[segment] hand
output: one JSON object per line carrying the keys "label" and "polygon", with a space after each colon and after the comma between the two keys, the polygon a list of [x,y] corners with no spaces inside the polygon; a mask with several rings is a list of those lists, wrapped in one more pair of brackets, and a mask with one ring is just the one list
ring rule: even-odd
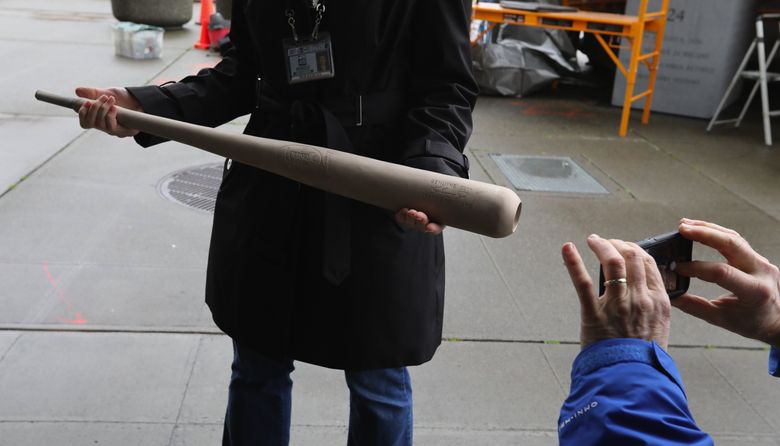
{"label": "hand", "polygon": [[581,344],[583,348],[592,343],[602,340],[616,338],[637,338],[656,342],[666,350],[668,343],[671,307],[662,279],[653,258],[636,244],[617,240],[605,240],[594,234],[590,236],[587,241],[590,248],[596,255],[603,267],[606,280],[625,278],[626,284],[618,283],[607,285],[603,296],[597,297],[592,281],[574,244],[566,243],[562,248],[562,256],[580,301],[581,309]]}
{"label": "hand", "polygon": [[135,136],[140,130],[125,127],[119,124],[116,119],[117,111],[116,105],[136,111],[143,111],[139,102],[124,88],[99,89],[95,88],[79,87],[76,91],[77,96],[92,100],[84,103],[78,112],[81,127],[86,129],[95,128],[111,135],[121,137]]}
{"label": "hand", "polygon": [[430,222],[426,214],[422,212],[406,208],[403,208],[395,214],[395,218],[398,223],[421,232],[437,235],[442,233],[445,227],[434,222]]}
{"label": "hand", "polygon": [[682,219],[679,225],[679,232],[685,237],[715,249],[725,258],[726,263],[697,261],[678,264],[676,270],[679,274],[696,278],[719,285],[731,292],[712,300],[692,294],[683,295],[673,301],[673,305],[685,312],[712,324],[746,337],[762,341],[780,349],[780,274],[777,267],[753,250],[745,239],[736,232],[709,222],[686,219]]}

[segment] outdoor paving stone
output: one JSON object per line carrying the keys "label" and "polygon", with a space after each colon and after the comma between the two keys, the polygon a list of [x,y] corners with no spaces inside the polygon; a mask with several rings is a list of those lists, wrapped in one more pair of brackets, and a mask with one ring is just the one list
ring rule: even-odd
{"label": "outdoor paving stone", "polygon": [[169,446],[211,446],[220,444],[222,439],[223,427],[221,422],[218,424],[180,424],[175,427],[173,433]]}
{"label": "outdoor paving stone", "polygon": [[528,446],[552,446],[558,444],[557,431],[520,431],[500,430],[492,431],[464,430],[446,431],[417,428],[414,433],[415,444],[435,446],[515,446],[519,445]]}
{"label": "outdoor paving stone", "polygon": [[168,446],[173,428],[173,424],[145,423],[111,423],[89,422],[1,422],[0,427],[0,444],[6,446],[63,445],[127,445]]}
{"label": "outdoor paving stone", "polygon": [[[650,124],[643,126],[634,126],[632,134],[658,143],[675,142],[692,142],[707,146],[707,152],[719,145],[750,145],[758,147],[764,144],[763,131],[760,113],[751,113],[747,114],[740,128],[734,128],[728,125],[714,127],[711,132],[705,131],[710,120],[704,119],[698,119],[660,113],[651,113]],[[720,118],[727,118],[725,114]]]}
{"label": "outdoor paving stone", "polygon": [[719,446],[776,446],[780,444],[780,437],[765,436],[765,437],[749,435],[729,436],[724,436],[714,435],[712,437],[715,444]]}
{"label": "outdoor paving stone", "polygon": [[187,76],[197,74],[201,69],[213,67],[222,59],[218,52],[210,51],[190,50],[182,53],[180,57],[172,64],[167,67],[154,78],[150,80],[149,84],[160,85],[169,81],[177,81]]}
{"label": "outdoor paving stone", "polygon": [[554,431],[561,400],[559,386],[537,345],[509,343],[455,342],[444,342],[434,360],[421,366],[410,369],[415,395],[415,419],[417,424],[424,428],[476,430],[533,430]]}
{"label": "outdoor paving stone", "polygon": [[[71,142],[84,131],[74,124],[72,118],[0,115],[0,131],[3,141],[3,148],[0,152],[0,195]],[[45,132],[38,131],[41,128],[47,128]]]}
{"label": "outdoor paving stone", "polygon": [[44,264],[17,264],[1,263],[0,268],[0,281],[3,285],[3,291],[0,295],[0,305],[4,309],[0,314],[0,324],[30,324],[41,320],[43,312],[54,312],[56,318],[66,320],[77,320],[76,312],[82,310],[78,307],[74,307],[69,295],[63,290],[61,279],[65,277],[70,277],[74,272],[75,268],[66,266]]}
{"label": "outdoor paving stone", "polygon": [[445,235],[446,277],[444,337],[491,339],[522,339],[528,336],[527,325],[522,309],[515,302],[509,290],[479,236],[459,230],[447,229]]}
{"label": "outdoor paving stone", "polygon": [[[2,89],[5,98],[0,104],[0,113],[49,116],[71,116],[76,119],[75,113],[65,108],[37,101],[34,97],[35,90],[43,90],[66,96],[75,96],[75,87],[83,86],[109,87],[113,86],[142,85],[154,78],[179,55],[173,51],[165,52],[162,59],[140,61],[116,57],[112,44],[104,45],[80,45],[50,42],[43,44],[37,42],[0,40],[0,60],[14,60],[15,69],[5,74]],[[85,69],[83,64],[73,61],[89,61],[89,69]]]}
{"label": "outdoor paving stone", "polygon": [[[91,12],[96,13],[110,11],[110,0],[69,0],[68,2],[56,2],[56,10],[61,11],[84,12]],[[50,1],[46,0],[2,0],[3,8],[7,10],[37,10],[50,11],[55,9]]]}
{"label": "outdoor paving stone", "polygon": [[750,413],[757,414],[762,419],[774,427],[774,433],[780,437],[780,421],[777,416],[777,401],[780,401],[780,388],[778,384],[778,378],[772,377],[767,373],[768,351],[745,351],[721,349],[711,349],[704,352],[706,358],[751,407]]}
{"label": "outdoor paving stone", "polygon": [[59,266],[49,265],[57,283],[57,289],[46,296],[47,301],[29,309],[29,317],[22,321],[10,321],[37,324],[61,324],[105,327],[162,328],[169,329],[218,330],[205,303],[205,269],[145,268],[90,266],[76,267],[70,274],[58,275]]}
{"label": "outdoor paving stone", "polygon": [[[777,430],[761,417],[746,398],[707,360],[708,352],[701,349],[677,349],[673,348],[669,350],[676,363],[683,380],[691,411],[699,427],[704,431],[716,435],[745,435],[758,434],[777,435]],[[760,374],[762,370],[757,370],[756,374]]]}
{"label": "outdoor paving stone", "polygon": [[2,361],[6,354],[17,340],[21,333],[12,331],[0,331],[0,362]]}
{"label": "outdoor paving stone", "polygon": [[576,345],[568,344],[549,344],[541,345],[540,347],[545,359],[551,368],[555,378],[560,386],[560,403],[562,403],[568,395],[570,391],[571,381],[571,365],[581,350],[581,347],[578,342]]}
{"label": "outdoor paving stone", "polygon": [[[474,157],[478,162],[471,165],[478,165],[484,172],[488,179],[484,181],[496,184],[514,190],[523,199],[536,196],[548,196],[581,200],[633,200],[634,198],[624,187],[605,174],[586,157],[580,154],[574,153],[548,152],[543,150],[539,152],[520,152],[518,146],[513,146],[514,142],[508,142],[504,136],[500,142],[497,138],[491,142],[474,143],[472,151]],[[585,194],[574,192],[542,192],[516,189],[510,180],[500,168],[492,157],[492,154],[531,156],[569,157],[600,185],[608,192],[603,194]]]}
{"label": "outdoor paving stone", "polygon": [[[0,12],[0,40],[19,41],[21,36],[26,41],[32,41],[46,44],[56,42],[89,46],[98,45],[108,45],[113,55],[112,25],[118,21],[113,15],[110,0],[92,1],[58,2],[54,5],[50,2],[35,0],[33,1],[3,1],[3,8]],[[163,36],[163,50],[173,50],[190,49],[199,38],[200,26],[195,24],[195,19],[199,18],[200,5],[193,4],[193,20],[181,27],[166,29]]]}
{"label": "outdoor paving stone", "polygon": [[[724,204],[732,201],[734,206],[746,206],[732,194],[727,195],[718,184],[697,172],[692,172],[690,167],[647,144],[632,144],[628,147],[617,142],[607,145],[591,141],[584,141],[577,145],[577,151],[590,159],[592,163],[626,189],[639,201],[656,202],[672,205],[685,205],[691,202],[714,201]],[[680,194],[680,188],[683,183],[686,191],[684,196]],[[624,156],[615,156],[615,151],[625,151]]]}
{"label": "outdoor paving stone", "polygon": [[10,8],[4,7],[0,12],[0,41],[18,41],[22,35],[27,42],[50,43],[67,43],[93,46],[100,45],[110,45],[110,49],[113,54],[112,32],[111,24],[117,21],[111,16],[110,3],[106,2],[108,9],[88,11],[84,10],[51,9]]}
{"label": "outdoor paving stone", "polygon": [[[59,155],[56,163],[48,163],[39,173],[47,179],[76,179],[94,182],[98,184],[126,184],[155,186],[164,177],[176,171],[195,166],[223,162],[224,158],[187,145],[170,141],[146,148],[140,146],[131,138],[117,138],[95,130],[90,130]],[[232,125],[226,125],[220,128],[233,133],[238,133],[242,130]],[[73,115],[73,125],[78,126],[77,116]],[[84,159],[90,160],[85,164]]]}
{"label": "outdoor paving stone", "polygon": [[75,180],[44,180],[21,184],[0,203],[0,209],[4,214],[4,224],[0,229],[0,244],[5,248],[0,254],[0,261],[8,263],[51,263],[139,266],[150,266],[204,269],[212,218],[211,214],[190,209],[162,198],[157,192],[155,185],[114,185]]}
{"label": "outdoor paving stone", "polygon": [[[346,426],[349,418],[349,393],[343,371],[320,367],[300,362],[295,362],[296,369],[291,376],[293,382],[292,425],[311,426]],[[413,389],[415,384],[413,380]]]}
{"label": "outdoor paving stone", "polygon": [[[550,156],[569,156],[613,194],[615,190],[641,201],[657,202],[669,205],[686,205],[692,202],[711,201],[723,205],[746,207],[739,196],[724,190],[722,186],[684,162],[644,140],[632,139],[621,139],[607,140],[596,138],[583,138],[575,134],[565,133],[566,137],[551,138],[540,136],[510,136],[491,134],[481,136],[471,143],[471,147],[486,153],[505,153],[521,155]],[[615,197],[581,194],[582,198],[609,199]],[[685,184],[686,194],[680,194],[680,185]],[[496,168],[492,176],[504,176]],[[483,164],[494,164],[489,157]],[[520,191],[521,196],[526,192]]]}
{"label": "outdoor paving stone", "polygon": [[[215,336],[205,335],[200,338],[197,357],[194,364],[192,373],[177,423],[185,425],[184,430],[188,430],[194,424],[210,423],[220,425],[219,434],[221,439],[221,429],[224,418],[228,395],[228,386],[230,381],[233,352],[232,343],[230,337],[219,335]],[[206,429],[207,434],[211,429]],[[199,428],[194,430],[200,432]]]}
{"label": "outdoor paving stone", "polygon": [[0,401],[0,421],[73,421],[139,423],[173,423],[176,419],[193,363],[198,340],[198,336],[169,334],[87,333],[32,332],[23,334],[0,364],[0,394],[5,396]]}
{"label": "outdoor paving stone", "polygon": [[[544,136],[562,134],[575,134],[584,137],[617,137],[620,123],[620,108],[597,105],[594,101],[557,97],[551,95],[539,95],[521,99],[481,96],[477,100],[474,118],[475,128],[480,133],[500,134],[521,136],[526,135]],[[632,121],[631,126],[637,125]]]}
{"label": "outdoor paving stone", "polygon": [[780,201],[777,197],[780,186],[780,177],[777,173],[780,169],[780,151],[763,145],[731,143],[715,137],[705,153],[701,151],[701,143],[692,142],[686,143],[674,142],[664,143],[663,148],[690,165],[694,169],[720,185],[716,191],[723,193],[724,188],[772,216],[775,221],[780,219]]}

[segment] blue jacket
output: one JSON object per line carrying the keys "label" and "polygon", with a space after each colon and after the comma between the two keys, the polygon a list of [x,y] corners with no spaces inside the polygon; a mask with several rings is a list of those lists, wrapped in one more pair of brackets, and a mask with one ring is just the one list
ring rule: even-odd
{"label": "blue jacket", "polygon": [[672,358],[657,344],[638,339],[612,339],[594,343],[582,350],[573,363],[571,390],[562,407],[558,423],[559,441],[562,445],[713,445],[712,438],[698,428],[689,410],[681,378]]}

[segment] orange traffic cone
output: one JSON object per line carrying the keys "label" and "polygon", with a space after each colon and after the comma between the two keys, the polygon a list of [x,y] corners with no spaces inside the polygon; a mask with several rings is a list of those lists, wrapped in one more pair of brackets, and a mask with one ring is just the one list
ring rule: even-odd
{"label": "orange traffic cone", "polygon": [[210,42],[208,30],[211,15],[214,13],[214,7],[213,0],[201,0],[200,18],[201,28],[200,40],[194,44],[194,47],[198,49],[208,49],[210,46]]}

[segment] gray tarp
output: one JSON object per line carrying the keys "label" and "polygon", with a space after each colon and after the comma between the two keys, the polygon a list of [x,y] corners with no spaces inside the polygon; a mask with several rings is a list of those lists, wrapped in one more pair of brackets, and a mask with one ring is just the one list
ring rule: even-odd
{"label": "gray tarp", "polygon": [[553,81],[563,76],[576,74],[580,71],[576,59],[576,51],[565,31],[529,27],[501,25],[499,33],[494,43],[480,43],[472,48],[472,58],[475,77],[483,93],[520,97],[546,87]]}

